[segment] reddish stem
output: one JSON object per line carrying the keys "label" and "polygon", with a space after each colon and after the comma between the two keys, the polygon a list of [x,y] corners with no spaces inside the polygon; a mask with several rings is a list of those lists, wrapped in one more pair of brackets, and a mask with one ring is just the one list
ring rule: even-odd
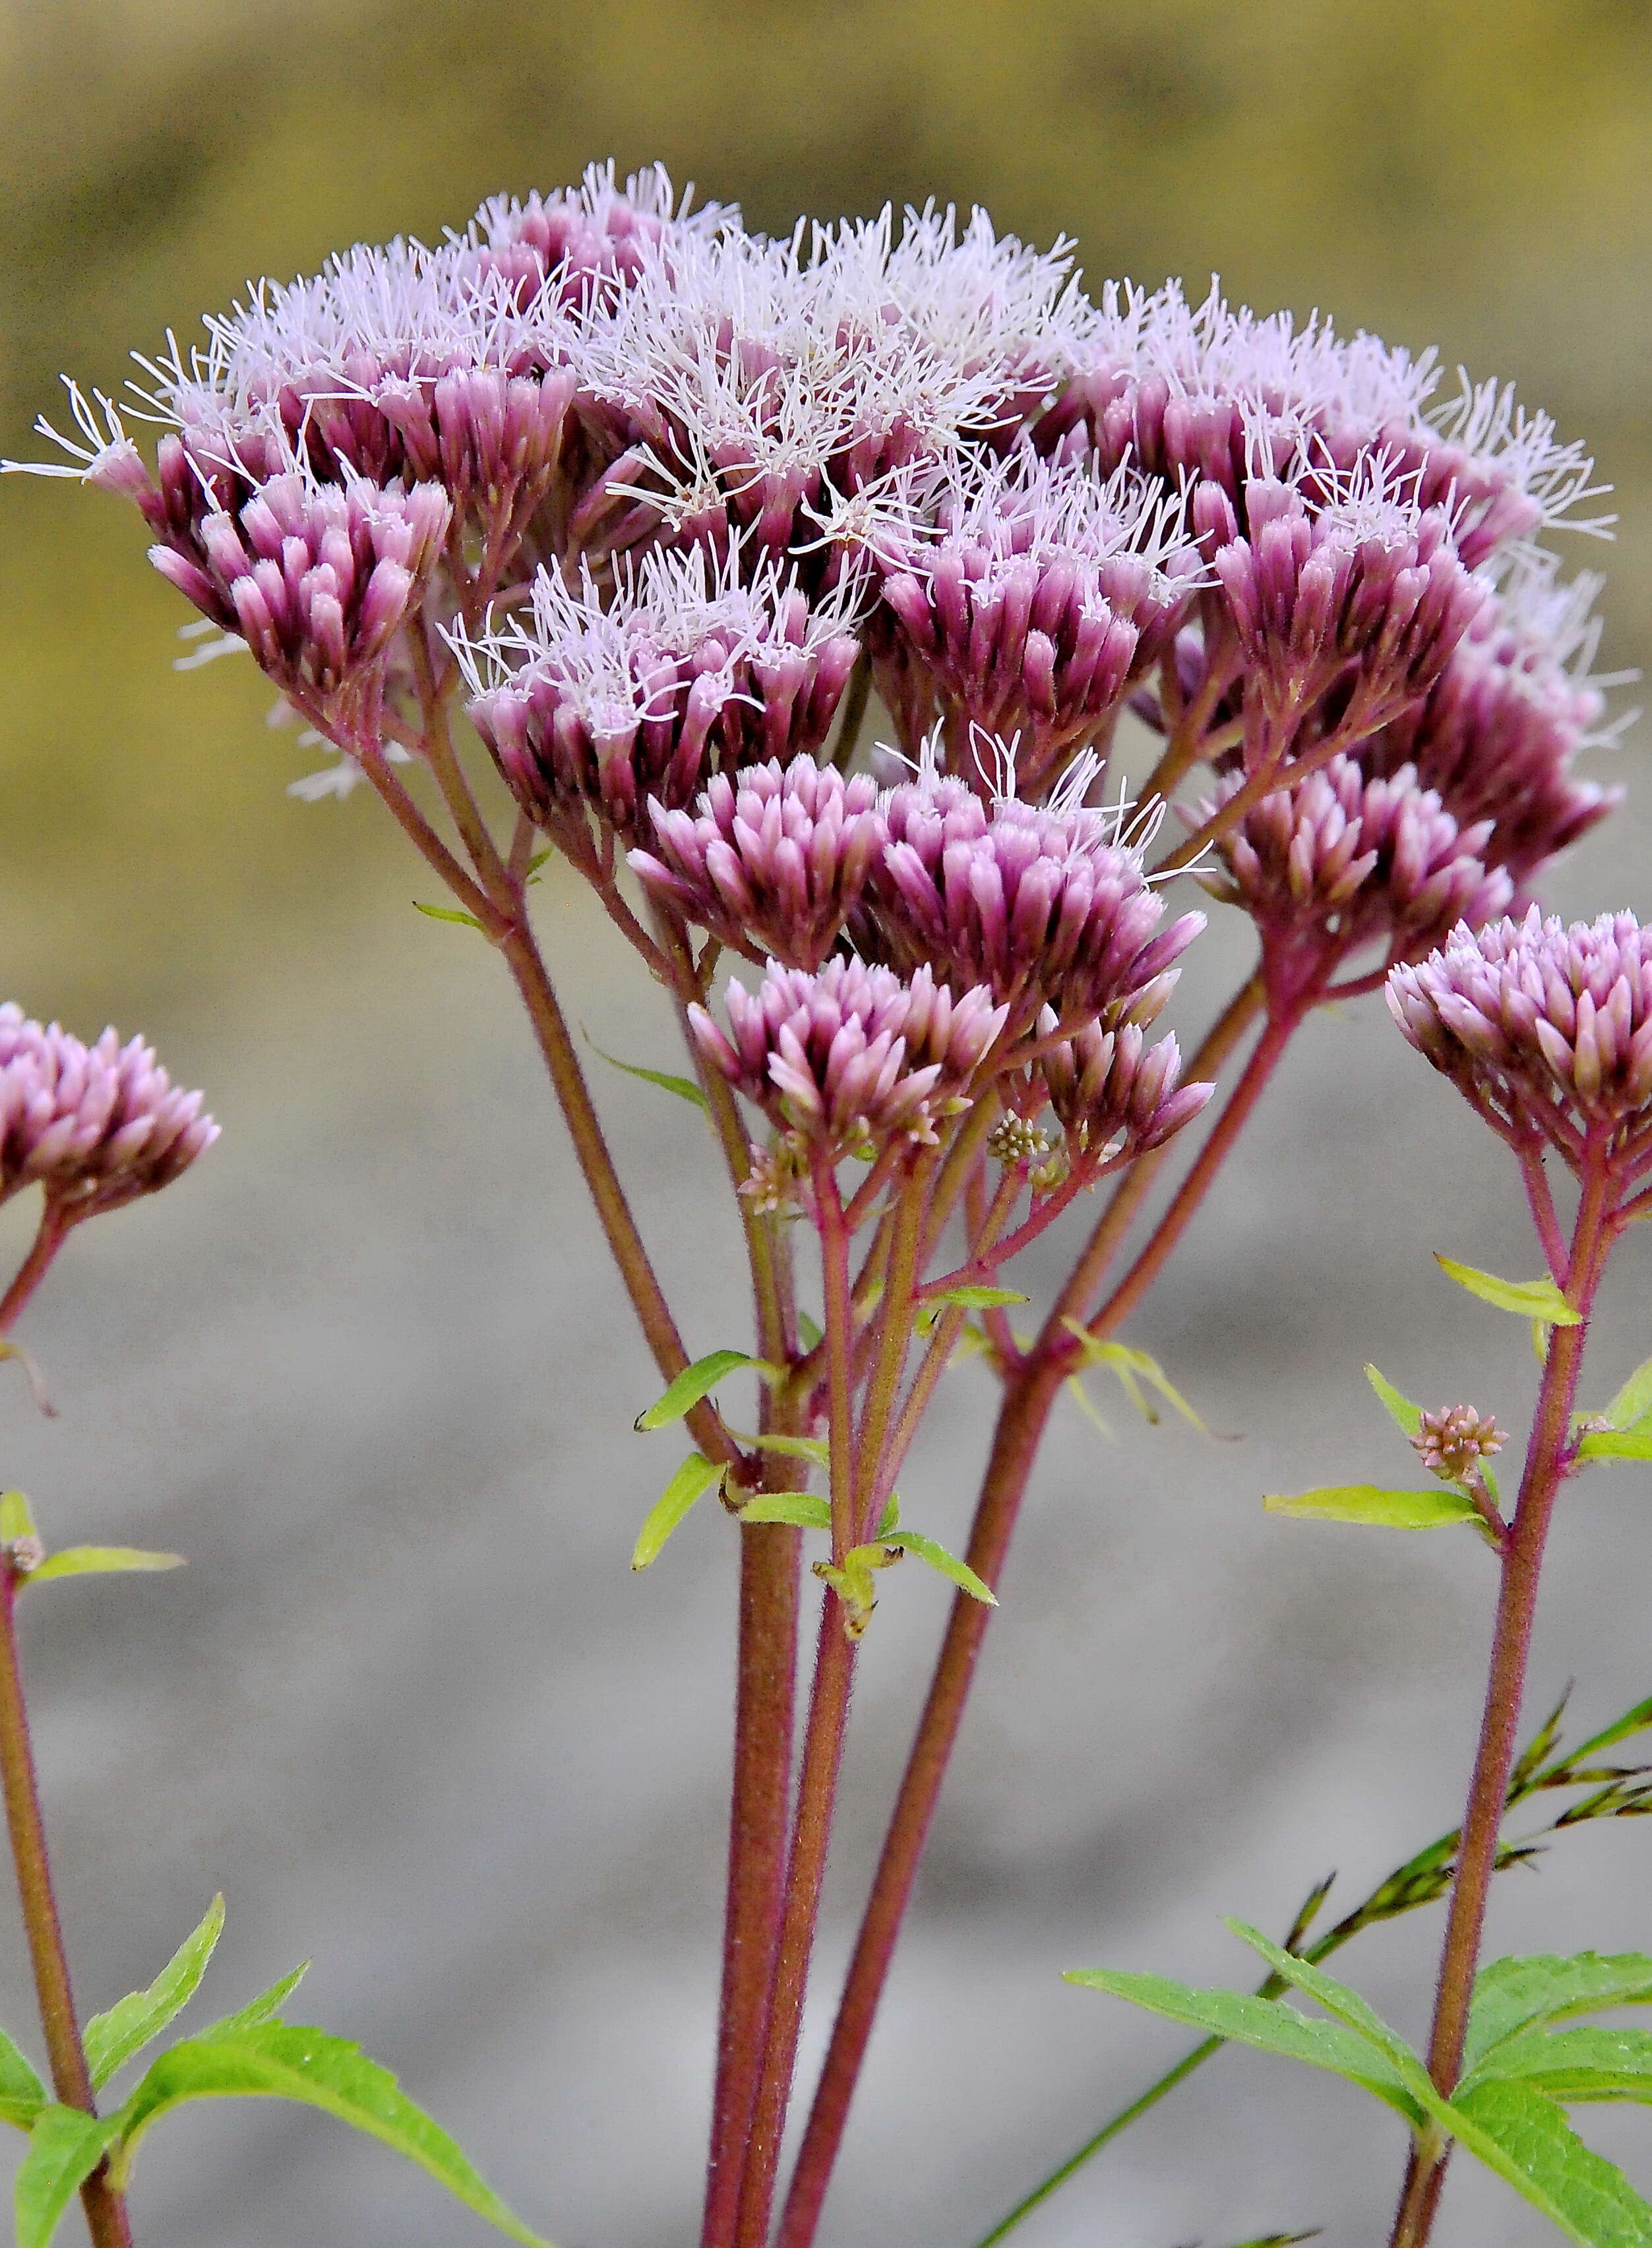
{"label": "reddish stem", "polygon": [[0,1300],[0,1340],[8,1337],[52,1263],[74,1222],[49,1199],[44,1207],[33,1243]]}

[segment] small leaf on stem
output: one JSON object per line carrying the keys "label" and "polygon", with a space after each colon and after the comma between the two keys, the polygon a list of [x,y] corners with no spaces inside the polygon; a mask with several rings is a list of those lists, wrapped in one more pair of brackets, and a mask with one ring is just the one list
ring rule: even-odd
{"label": "small leaf on stem", "polygon": [[38,1533],[28,1499],[23,1492],[13,1490],[0,1495],[0,1545],[10,1545],[24,1539],[38,1539]]}
{"label": "small leaf on stem", "polygon": [[413,900],[415,909],[427,917],[438,922],[463,925],[480,932],[483,927],[476,916],[463,909],[440,907]]}
{"label": "small leaf on stem", "polygon": [[679,1374],[659,1399],[638,1416],[634,1425],[638,1432],[650,1432],[681,1419],[730,1374],[748,1367],[766,1377],[775,1378],[780,1371],[768,1362],[737,1350],[722,1349],[708,1354]]}
{"label": "small leaf on stem", "polygon": [[27,2132],[48,2097],[45,2088],[31,2064],[5,2032],[0,2030],[0,2120]]}
{"label": "small leaf on stem", "polygon": [[586,1030],[583,1034],[594,1052],[610,1066],[634,1078],[672,1093],[709,1114],[709,1104],[703,1088],[692,1080],[679,1075],[625,1062],[608,1053],[594,1042]]}
{"label": "small leaf on stem", "polygon": [[737,1509],[737,1518],[744,1522],[783,1524],[809,1529],[831,1531],[832,1518],[829,1501],[822,1496],[801,1491],[775,1492],[757,1492]]}
{"label": "small leaf on stem", "polygon": [[1604,1417],[1614,1429],[1628,1429],[1644,1419],[1652,1418],[1652,1357],[1634,1369],[1606,1408]]}
{"label": "small leaf on stem", "polygon": [[203,2039],[235,2034],[278,2019],[281,2007],[303,1980],[312,1963],[306,1960],[276,1981],[243,2006],[198,2033]]}
{"label": "small leaf on stem", "polygon": [[976,1572],[939,1542],[916,1532],[892,1526],[888,1532],[880,1531],[880,1543],[909,1552],[949,1580],[969,1596],[988,1606],[998,1606],[997,1597]]}
{"label": "small leaf on stem", "polygon": [[115,1546],[75,1546],[52,1553],[25,1580],[31,1586],[63,1577],[120,1573],[167,1571],[185,1566],[183,1556]]}
{"label": "small leaf on stem", "polygon": [[1030,1300],[1024,1293],[1007,1288],[987,1285],[961,1284],[932,1292],[926,1292],[920,1299],[919,1309],[925,1312],[947,1305],[969,1309],[993,1309],[1026,1303]]}
{"label": "small leaf on stem", "polygon": [[1421,1425],[1422,1409],[1391,1384],[1373,1364],[1367,1363],[1364,1368],[1368,1382],[1392,1420],[1408,1437],[1416,1436]]}
{"label": "small leaf on stem", "polygon": [[634,1572],[650,1566],[676,1528],[703,1494],[722,1479],[723,1470],[696,1451],[684,1460],[648,1514],[635,1540],[631,1564]]}
{"label": "small leaf on stem", "polygon": [[224,1898],[216,1895],[200,1923],[147,1989],[130,1994],[108,2011],[90,2018],[84,2032],[86,2056],[94,2087],[100,2087],[128,2060],[161,2032],[177,2015],[198,1987],[224,1925]]}
{"label": "small leaf on stem", "polygon": [[15,2248],[47,2248],[72,2197],[98,2165],[120,2128],[115,2119],[93,2117],[78,2109],[50,2103],[41,2108],[31,2133],[29,2147],[14,2181]]}
{"label": "small leaf on stem", "polygon": [[1263,1500],[1265,1510],[1285,1516],[1412,1530],[1432,1528],[1462,1521],[1478,1522],[1482,1519],[1471,1500],[1457,1489],[1443,1486],[1429,1490],[1393,1490],[1368,1485],[1320,1488],[1297,1496],[1270,1494]]}
{"label": "small leaf on stem", "polygon": [[1544,1326],[1580,1325],[1581,1316],[1566,1301],[1560,1290],[1550,1277],[1527,1282],[1511,1282],[1436,1253],[1436,1261],[1444,1273],[1474,1296],[1505,1311],[1535,1320]]}

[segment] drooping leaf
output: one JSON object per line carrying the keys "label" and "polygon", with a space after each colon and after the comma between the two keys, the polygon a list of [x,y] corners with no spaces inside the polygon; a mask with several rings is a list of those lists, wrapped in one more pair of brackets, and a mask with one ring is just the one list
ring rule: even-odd
{"label": "drooping leaf", "polygon": [[771,1492],[757,1491],[740,1506],[737,1518],[744,1522],[784,1524],[803,1528],[830,1531],[833,1524],[829,1501],[824,1497],[805,1491]]}
{"label": "drooping leaf", "polygon": [[47,2248],[66,2209],[83,2183],[95,2169],[119,2129],[113,2120],[92,2117],[78,2109],[49,2103],[41,2108],[30,2135],[30,2143],[14,2182],[15,2248]]}
{"label": "drooping leaf", "polygon": [[1415,2126],[1421,2121],[1421,2110],[1393,2066],[1368,2041],[1341,2024],[1310,2018],[1283,2002],[1223,1989],[1200,1989],[1154,1975],[1098,1970],[1067,1971],[1064,1980],[1116,1995],[1198,2031],[1332,2071],[1375,2094]]}
{"label": "drooping leaf", "polygon": [[11,1544],[21,1539],[38,1538],[38,1532],[29,1501],[22,1491],[12,1490],[0,1496],[0,1544]]}
{"label": "drooping leaf", "polygon": [[303,1980],[312,1963],[307,1960],[277,1980],[244,2005],[198,2033],[201,2038],[231,2036],[278,2019],[281,2007]]}
{"label": "drooping leaf", "polygon": [[721,1479],[722,1470],[696,1451],[683,1461],[648,1515],[634,1544],[631,1564],[633,1571],[645,1569],[656,1559],[667,1541],[700,1498]]}
{"label": "drooping leaf", "polygon": [[970,1597],[984,1604],[997,1607],[997,1597],[970,1566],[937,1541],[914,1531],[892,1526],[888,1532],[880,1532],[880,1543],[908,1552],[933,1568]]}
{"label": "drooping leaf", "polygon": [[106,1573],[164,1571],[185,1566],[183,1556],[114,1546],[75,1546],[51,1553],[24,1582],[36,1585],[64,1577]]}
{"label": "drooping leaf", "polygon": [[48,2098],[45,2087],[28,2059],[4,2032],[0,2030],[0,2121],[27,2131]]}
{"label": "drooping leaf", "polygon": [[1652,1415],[1652,1358],[1648,1358],[1632,1372],[1606,1408],[1604,1416],[1614,1429],[1623,1430]]}
{"label": "drooping leaf", "polygon": [[1321,1488],[1294,1496],[1275,1494],[1264,1497],[1264,1509],[1281,1515],[1409,1530],[1433,1528],[1463,1521],[1480,1520],[1473,1503],[1460,1491],[1443,1485],[1421,1490],[1393,1490],[1364,1484]]}
{"label": "drooping leaf", "polygon": [[923,1295],[920,1308],[927,1312],[943,1306],[950,1306],[968,1309],[993,1309],[1026,1303],[1030,1300],[1024,1293],[1002,1286],[972,1284],[963,1284]]}
{"label": "drooping leaf", "polygon": [[587,1042],[601,1059],[622,1073],[668,1092],[697,1107],[704,1114],[709,1114],[709,1104],[703,1090],[697,1083],[682,1076],[625,1062],[608,1053],[593,1040],[587,1030],[585,1033]]}
{"label": "drooping leaf", "polygon": [[682,1418],[723,1380],[738,1370],[751,1367],[767,1376],[778,1371],[767,1362],[739,1350],[722,1349],[709,1353],[682,1370],[672,1381],[660,1398],[635,1419],[634,1426],[638,1432],[650,1432]]}
{"label": "drooping leaf", "polygon": [[168,2024],[184,2006],[198,1987],[224,1925],[224,1898],[216,1895],[200,1923],[147,1989],[129,1994],[107,2012],[93,2016],[86,2025],[84,2039],[86,2060],[94,2087],[100,2087],[119,2068]]}
{"label": "drooping leaf", "polygon": [[1465,2045],[1465,2060],[1470,2070],[1505,2039],[1534,2025],[1567,2019],[1614,2007],[1652,2003],[1652,1957],[1634,1954],[1604,1956],[1587,1952],[1570,1957],[1539,1955],[1505,1958],[1487,1964],[1476,1977]]}
{"label": "drooping leaf", "polygon": [[1364,1370],[1369,1384],[1392,1420],[1408,1437],[1416,1435],[1421,1426],[1422,1408],[1408,1398],[1386,1379],[1375,1366],[1368,1362]]}
{"label": "drooping leaf", "polygon": [[424,2169],[466,2206],[525,2248],[547,2248],[484,2183],[453,2140],[403,2094],[393,2074],[368,2059],[354,2043],[312,2028],[268,2025],[236,2035],[184,2040],[159,2056],[113,2122],[122,2140],[117,2160],[123,2181],[141,2138],[167,2111],[193,2099],[246,2096],[279,2098],[312,2106],[394,2149]]}
{"label": "drooping leaf", "polygon": [[462,909],[435,906],[415,900],[412,901],[422,915],[435,921],[466,926],[479,932],[483,927],[476,916]]}
{"label": "drooping leaf", "polygon": [[1562,2105],[1615,2099],[1652,2103],[1652,2033],[1642,2030],[1587,2028],[1553,2030],[1539,2028],[1505,2040],[1486,2055],[1470,2082],[1515,2080],[1527,2081]]}
{"label": "drooping leaf", "polygon": [[1583,2144],[1556,2105],[1528,2084],[1489,2080],[1476,2086],[1450,2105],[1444,2120],[1463,2145],[1582,2248],[1652,2248],[1652,2210],[1615,2167]]}
{"label": "drooping leaf", "polygon": [[1592,1431],[1583,1437],[1578,1446],[1579,1456],[1587,1459],[1615,1459],[1642,1460],[1652,1459],[1652,1430],[1631,1429],[1613,1429]]}
{"label": "drooping leaf", "polygon": [[1548,1326],[1572,1326],[1580,1323],[1580,1315],[1566,1301],[1560,1290],[1550,1277],[1527,1282],[1511,1282],[1436,1253],[1436,1260],[1443,1272],[1474,1296],[1498,1308]]}
{"label": "drooping leaf", "polygon": [[1114,1373],[1134,1406],[1151,1425],[1157,1425],[1159,1415],[1141,1386],[1144,1382],[1202,1434],[1210,1434],[1205,1423],[1166,1374],[1159,1362],[1148,1352],[1114,1341],[1098,1339],[1080,1321],[1068,1315],[1062,1322],[1066,1329],[1083,1347],[1085,1363]]}
{"label": "drooping leaf", "polygon": [[1230,1917],[1224,1923],[1263,1958],[1275,1975],[1293,1984],[1383,2055],[1415,2098],[1424,2101],[1431,2089],[1426,2069],[1408,2045],[1359,1994],[1315,1964],[1286,1951],[1249,1924]]}

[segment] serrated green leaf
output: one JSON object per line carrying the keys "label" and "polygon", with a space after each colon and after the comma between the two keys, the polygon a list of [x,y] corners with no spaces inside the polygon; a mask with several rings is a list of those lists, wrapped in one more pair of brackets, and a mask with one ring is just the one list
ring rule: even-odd
{"label": "serrated green leaf", "polygon": [[200,1923],[147,1989],[129,1994],[107,2012],[93,2016],[86,2024],[84,2035],[86,2055],[94,2087],[100,2087],[121,2066],[161,2032],[177,2015],[198,1987],[224,1925],[224,1898],[216,1895]]}
{"label": "serrated green leaf", "polygon": [[675,1377],[660,1398],[635,1419],[634,1427],[638,1432],[648,1432],[680,1420],[729,1375],[745,1367],[771,1377],[778,1371],[767,1362],[738,1350],[723,1349],[710,1353],[693,1363]]}
{"label": "serrated green leaf", "polygon": [[1587,1459],[1614,1459],[1642,1460],[1652,1459],[1652,1431],[1608,1429],[1592,1432],[1583,1437],[1578,1447],[1578,1456]]}
{"label": "serrated green leaf", "polygon": [[928,1312],[940,1306],[949,1306],[968,1309],[991,1309],[1027,1303],[1030,1299],[1022,1292],[999,1286],[970,1284],[963,1284],[924,1294],[919,1308]]}
{"label": "serrated green leaf", "polygon": [[4,2032],[0,2030],[0,2121],[27,2131],[49,2097],[38,2074],[22,2052]]}
{"label": "serrated green leaf", "polygon": [[1474,2073],[1482,2059],[1511,2037],[1535,2025],[1562,2020],[1619,2006],[1652,2003],[1652,1957],[1636,1954],[1605,1955],[1585,1953],[1570,1957],[1539,1955],[1505,1958],[1487,1964],[1476,1977],[1465,2045],[1467,2071]]}
{"label": "serrated green leaf", "polygon": [[1068,1971],[1063,1979],[1113,1994],[1204,2032],[1329,2070],[1365,2088],[1402,2114],[1415,2128],[1422,2120],[1421,2110],[1388,2061],[1364,2039],[1340,2023],[1309,2018],[1282,2002],[1223,1989],[1200,1989],[1153,1975],[1100,1970]]}
{"label": "serrated green leaf", "polygon": [[880,1531],[879,1542],[909,1552],[949,1580],[969,1596],[986,1605],[997,1606],[997,1597],[981,1578],[965,1563],[940,1543],[917,1532],[893,1526],[886,1532]]}
{"label": "serrated green leaf", "polygon": [[312,2106],[396,2150],[424,2169],[463,2203],[525,2248],[547,2248],[488,2187],[453,2141],[401,2091],[394,2074],[369,2060],[354,2043],[312,2028],[270,2025],[236,2035],[183,2040],[157,2059],[113,2122],[122,2138],[118,2159],[123,2180],[141,2136],[168,2110],[193,2099],[246,2096],[278,2098]]}
{"label": "serrated green leaf", "polygon": [[411,901],[422,915],[435,921],[466,926],[479,932],[483,927],[476,916],[463,909],[438,907],[415,900]]}
{"label": "serrated green leaf", "polygon": [[1436,1261],[1445,1274],[1474,1296],[1507,1312],[1535,1320],[1545,1326],[1573,1326],[1580,1323],[1580,1315],[1566,1301],[1560,1290],[1550,1277],[1529,1282],[1511,1282],[1436,1253]]}
{"label": "serrated green leaf", "polygon": [[280,2009],[301,1983],[312,1963],[307,1959],[273,1983],[247,2004],[197,2034],[203,2039],[235,2035],[278,2019]]}
{"label": "serrated green leaf", "polygon": [[634,1572],[649,1566],[695,1504],[721,1478],[723,1470],[696,1451],[683,1461],[648,1515],[634,1544],[631,1564]]}
{"label": "serrated green leaf", "polygon": [[1409,1436],[1415,1436],[1421,1427],[1422,1408],[1405,1396],[1382,1375],[1374,1365],[1368,1362],[1364,1368],[1369,1384],[1394,1422]]}
{"label": "serrated green leaf", "polygon": [[1573,2029],[1529,2031],[1503,2041],[1484,2059],[1470,2081],[1526,2080],[1561,2105],[1618,2099],[1652,2103],[1652,2032],[1590,2027]]}
{"label": "serrated green leaf", "polygon": [[595,1043],[587,1031],[584,1032],[587,1042],[601,1059],[622,1073],[668,1092],[696,1107],[709,1116],[709,1107],[703,1087],[693,1080],[675,1074],[627,1063],[610,1054]]}
{"label": "serrated green leaf", "polygon": [[1614,1429],[1627,1429],[1652,1415],[1652,1357],[1642,1362],[1629,1375],[1606,1408],[1604,1416]]}
{"label": "serrated green leaf", "polygon": [[1447,2126],[1466,2148],[1582,2248],[1652,2248],[1652,2211],[1615,2167],[1578,2140],[1558,2106],[1528,2084],[1489,2080],[1472,2088],[1444,2111]]}
{"label": "serrated green leaf", "polygon": [[757,1492],[738,1509],[738,1518],[744,1522],[785,1524],[803,1528],[830,1531],[833,1525],[830,1504],[826,1498],[808,1492],[792,1491],[785,1492]]}
{"label": "serrated green leaf", "polygon": [[1230,1917],[1224,1923],[1261,1957],[1277,1976],[1292,1984],[1387,2057],[1395,2073],[1418,2101],[1425,2102],[1432,2088],[1423,2063],[1401,2037],[1356,1992],[1311,1963],[1288,1952],[1249,1924]]}
{"label": "serrated green leaf", "polygon": [[38,1534],[29,1501],[23,1492],[13,1490],[0,1495],[0,1544],[11,1544],[23,1538],[38,1538]]}
{"label": "serrated green leaf", "polygon": [[1413,1530],[1433,1528],[1463,1521],[1480,1520],[1473,1503],[1460,1491],[1443,1485],[1424,1490],[1392,1490],[1369,1485],[1323,1487],[1296,1496],[1272,1494],[1264,1498],[1265,1510],[1285,1516]]}
{"label": "serrated green leaf", "polygon": [[69,1576],[124,1573],[165,1571],[186,1566],[182,1556],[122,1547],[79,1546],[63,1549],[49,1555],[24,1581],[31,1586]]}
{"label": "serrated green leaf", "polygon": [[50,2103],[42,2108],[31,2133],[29,2147],[14,2182],[15,2248],[47,2248],[72,2197],[97,2166],[119,2128],[113,2120],[93,2117],[77,2109]]}

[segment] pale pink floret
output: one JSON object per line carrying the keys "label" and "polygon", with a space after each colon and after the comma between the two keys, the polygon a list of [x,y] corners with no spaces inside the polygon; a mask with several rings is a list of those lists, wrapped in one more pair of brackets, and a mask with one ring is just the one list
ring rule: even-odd
{"label": "pale pink floret", "polygon": [[1405,1036],[1511,1141],[1551,1143],[1575,1169],[1597,1154],[1633,1176],[1652,1162],[1652,937],[1628,912],[1604,915],[1591,924],[1544,920],[1534,905],[1522,920],[1504,919],[1477,932],[1459,924],[1442,948],[1419,964],[1397,968],[1387,983],[1388,1007]]}
{"label": "pale pink floret", "polygon": [[1114,1031],[1089,1025],[1045,1053],[1038,1065],[1054,1113],[1073,1150],[1125,1155],[1143,1153],[1163,1143],[1200,1114],[1215,1091],[1210,1083],[1180,1084],[1181,1054],[1174,1033],[1150,1045],[1142,1025],[1128,1022]]}
{"label": "pale pink floret", "polygon": [[0,1008],[0,1201],[38,1182],[59,1223],[71,1223],[158,1189],[176,1178],[217,1135],[218,1127],[202,1112],[202,1094],[175,1088],[150,1048],[136,1038],[122,1047],[110,1029],[90,1048],[56,1025],[43,1026],[9,1002]]}
{"label": "pale pink floret", "polygon": [[984,989],[970,990],[958,998],[922,967],[906,983],[888,969],[839,957],[814,973],[771,965],[755,993],[731,979],[724,999],[730,1030],[726,1036],[703,1008],[689,1009],[691,1029],[703,1051],[739,1091],[761,1107],[801,1154],[836,1158],[900,1143],[934,1144],[939,1118],[969,1104],[970,1082],[1004,1026],[1004,1011]]}

